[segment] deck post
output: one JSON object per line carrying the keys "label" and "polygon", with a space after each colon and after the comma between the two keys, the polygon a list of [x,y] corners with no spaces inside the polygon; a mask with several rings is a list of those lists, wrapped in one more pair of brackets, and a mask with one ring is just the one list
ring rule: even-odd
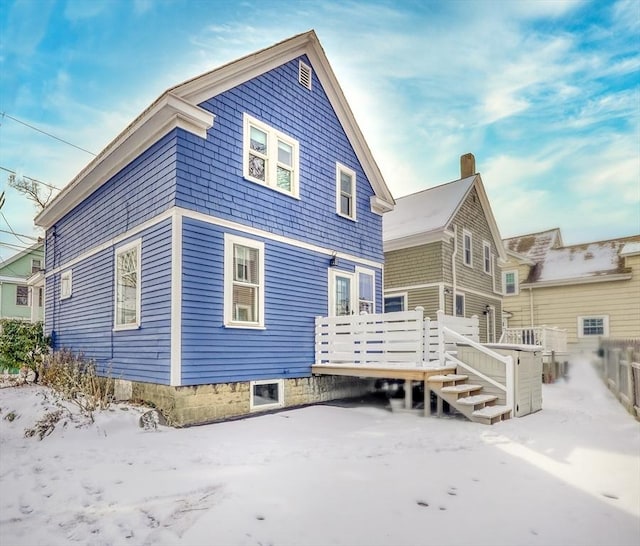
{"label": "deck post", "polygon": [[425,374],[423,392],[424,390],[424,416],[427,417],[431,415],[431,388],[430,390],[427,374]]}
{"label": "deck post", "polygon": [[411,410],[413,405],[412,394],[412,380],[410,379],[406,379],[404,384],[405,394],[405,409]]}

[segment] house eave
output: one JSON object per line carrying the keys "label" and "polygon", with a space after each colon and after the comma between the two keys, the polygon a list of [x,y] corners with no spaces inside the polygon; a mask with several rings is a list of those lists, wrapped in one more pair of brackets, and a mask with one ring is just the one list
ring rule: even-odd
{"label": "house eave", "polygon": [[385,252],[404,249],[423,245],[439,241],[446,242],[450,240],[454,235],[453,231],[445,230],[434,230],[436,231],[429,232],[417,233],[409,236],[383,241],[383,251]]}
{"label": "house eave", "polygon": [[522,283],[520,286],[521,289],[532,289],[562,286],[579,285],[596,283],[624,281],[632,279],[632,274],[612,274],[610,275],[605,275],[586,277],[533,282],[529,283]]}
{"label": "house eave", "polygon": [[180,128],[206,139],[208,129],[213,126],[215,116],[209,112],[190,103],[170,92],[166,92],[139,116],[70,182],[62,191],[34,220],[35,224],[47,229],[90,195],[152,144],[176,128]]}

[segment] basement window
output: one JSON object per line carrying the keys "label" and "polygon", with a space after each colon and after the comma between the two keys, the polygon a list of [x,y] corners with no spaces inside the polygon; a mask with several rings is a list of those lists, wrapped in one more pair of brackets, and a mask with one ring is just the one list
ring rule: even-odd
{"label": "basement window", "polygon": [[270,409],[280,408],[284,406],[284,383],[282,379],[279,380],[259,380],[250,382],[250,411],[258,411]]}
{"label": "basement window", "polygon": [[312,89],[312,71],[311,67],[300,60],[299,65],[299,72],[298,76],[299,80],[299,83],[305,87],[310,90]]}

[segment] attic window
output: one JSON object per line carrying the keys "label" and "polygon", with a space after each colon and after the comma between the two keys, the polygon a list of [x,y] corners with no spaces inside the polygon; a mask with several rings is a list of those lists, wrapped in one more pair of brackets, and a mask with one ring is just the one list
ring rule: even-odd
{"label": "attic window", "polygon": [[305,87],[310,90],[312,89],[312,68],[303,62],[301,60],[299,63],[299,83]]}

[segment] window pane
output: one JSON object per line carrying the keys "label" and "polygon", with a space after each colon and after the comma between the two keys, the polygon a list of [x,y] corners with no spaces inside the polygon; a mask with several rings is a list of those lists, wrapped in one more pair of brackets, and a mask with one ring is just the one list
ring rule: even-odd
{"label": "window pane", "polygon": [[341,192],[351,196],[352,193],[352,177],[347,173],[341,171],[340,178],[341,188]]}
{"label": "window pane", "polygon": [[250,145],[251,149],[263,154],[267,154],[267,134],[263,131],[252,126],[250,132]]}
{"label": "window pane", "polygon": [[293,154],[293,150],[292,146],[281,141],[278,141],[278,161],[283,164],[289,167],[293,167],[292,160]]}
{"label": "window pane", "polygon": [[401,296],[397,296],[393,297],[386,297],[384,305],[385,305],[385,313],[391,312],[395,312],[404,311],[404,298]]}
{"label": "window pane", "polygon": [[344,277],[336,277],[335,298],[335,303],[336,307],[335,312],[336,316],[351,315],[351,279]]}
{"label": "window pane", "polygon": [[264,181],[265,179],[266,163],[265,159],[258,157],[254,155],[250,154],[249,157],[249,175],[254,178]]}
{"label": "window pane", "polygon": [[348,216],[351,216],[351,196],[341,195],[340,202],[340,213]]}
{"label": "window pane", "polygon": [[292,172],[279,166],[277,170],[277,186],[282,189],[289,191],[291,191],[291,180],[292,176]]}
{"label": "window pane", "polygon": [[258,250],[256,249],[234,244],[234,280],[254,284],[258,284]]}
{"label": "window pane", "polygon": [[28,286],[17,286],[16,297],[16,305],[24,306],[28,305]]}
{"label": "window pane", "polygon": [[455,315],[458,316],[464,316],[464,296],[460,295],[456,295],[455,298]]}
{"label": "window pane", "polygon": [[258,288],[256,287],[237,284],[234,284],[233,289],[232,304],[233,302],[233,320],[240,322],[257,322],[257,302]]}
{"label": "window pane", "polygon": [[117,260],[117,279],[116,294],[117,310],[116,323],[120,325],[133,324],[137,322],[137,298],[138,284],[137,261],[137,249],[132,249],[118,255]]}
{"label": "window pane", "polygon": [[604,335],[604,322],[602,318],[590,318],[588,319],[583,319],[583,335]]}
{"label": "window pane", "polygon": [[358,277],[359,279],[359,312],[374,313],[374,303],[373,299],[374,289],[374,280],[372,275],[364,273],[359,273]]}
{"label": "window pane", "polygon": [[279,402],[279,383],[272,383],[270,384],[261,384],[253,386],[253,405],[258,406],[277,403]]}

